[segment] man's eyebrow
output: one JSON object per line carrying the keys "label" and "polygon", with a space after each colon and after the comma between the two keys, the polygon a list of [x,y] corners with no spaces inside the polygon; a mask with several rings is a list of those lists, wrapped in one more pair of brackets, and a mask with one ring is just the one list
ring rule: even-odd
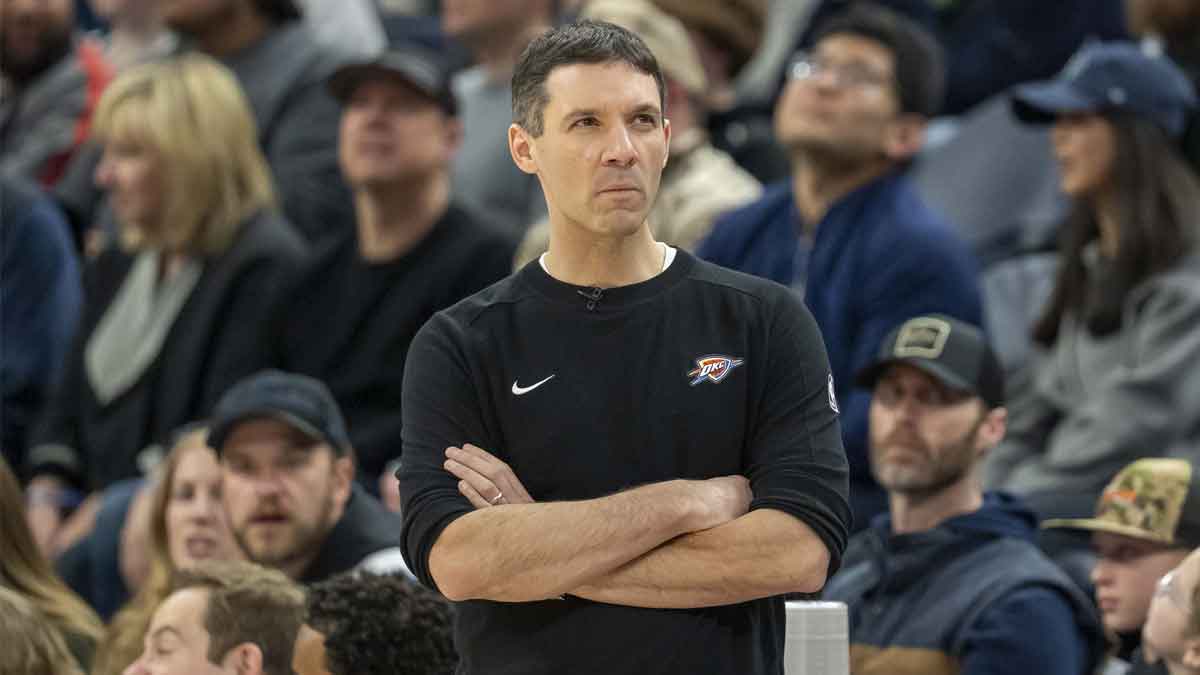
{"label": "man's eyebrow", "polygon": [[563,115],[563,120],[581,117],[594,116],[598,116],[600,113],[596,110],[588,108],[584,108],[582,109],[577,109],[569,111]]}
{"label": "man's eyebrow", "polygon": [[661,111],[659,106],[654,104],[646,103],[633,108],[635,109],[631,112],[634,114],[650,113],[656,116],[661,116]]}

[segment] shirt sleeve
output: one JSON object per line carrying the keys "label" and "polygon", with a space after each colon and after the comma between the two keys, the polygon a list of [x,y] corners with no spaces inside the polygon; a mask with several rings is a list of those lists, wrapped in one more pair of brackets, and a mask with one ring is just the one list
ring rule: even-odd
{"label": "shirt sleeve", "polygon": [[771,508],[788,513],[802,520],[820,536],[830,553],[830,576],[837,569],[846,546],[851,517],[848,502],[848,470],[838,419],[838,410],[832,377],[823,341],[812,315],[791,293],[779,288],[779,298],[771,313],[765,383],[747,446],[747,473],[754,495],[750,509]]}
{"label": "shirt sleeve", "polygon": [[456,519],[474,510],[469,501],[458,491],[456,478],[444,469],[445,448],[470,442],[487,450],[495,447],[485,435],[480,402],[473,381],[464,341],[454,322],[445,313],[439,313],[423,326],[414,339],[407,356],[402,393],[402,444],[401,465],[397,472],[402,503],[403,520],[401,546],[409,569],[427,587],[438,590],[428,565],[430,551],[443,530]]}
{"label": "shirt sleeve", "polygon": [[961,672],[965,675],[1028,675],[1032,673],[1053,673],[1065,675],[1085,675],[1089,664],[1087,641],[1083,637],[1070,606],[1061,594],[1048,588],[1032,587],[1016,591],[980,615],[977,621],[966,630]]}

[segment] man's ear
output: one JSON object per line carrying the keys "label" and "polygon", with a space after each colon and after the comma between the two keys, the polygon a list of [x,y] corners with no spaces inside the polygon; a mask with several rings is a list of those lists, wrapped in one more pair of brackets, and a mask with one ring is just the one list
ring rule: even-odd
{"label": "man's ear", "polygon": [[335,481],[334,488],[334,494],[336,499],[343,503],[348,500],[350,495],[355,473],[355,463],[353,458],[349,455],[335,455],[333,463],[334,477]]}
{"label": "man's ear", "polygon": [[924,146],[927,123],[927,119],[919,115],[908,113],[902,113],[897,118],[890,122],[885,132],[884,151],[887,157],[895,161],[905,161],[915,156]]}
{"label": "man's ear", "polygon": [[459,117],[448,117],[445,124],[444,131],[446,143],[446,147],[448,152],[447,163],[453,160],[461,146],[463,135],[463,126]]}
{"label": "man's ear", "polygon": [[536,174],[538,168],[533,146],[533,137],[518,123],[514,123],[509,126],[508,135],[510,153],[514,162],[520,170],[528,174]]}
{"label": "man's ear", "polygon": [[1007,408],[999,407],[987,411],[976,435],[976,449],[980,459],[984,458],[992,448],[999,444],[1005,436],[1007,424]]}
{"label": "man's ear", "polygon": [[246,642],[238,645],[229,650],[222,661],[223,668],[232,668],[238,675],[262,675],[264,671],[262,650],[257,644]]}
{"label": "man's ear", "polygon": [[670,155],[670,143],[672,131],[671,127],[670,120],[664,117],[663,120],[663,125],[665,138],[665,142],[667,151],[664,155],[663,168],[666,168]]}

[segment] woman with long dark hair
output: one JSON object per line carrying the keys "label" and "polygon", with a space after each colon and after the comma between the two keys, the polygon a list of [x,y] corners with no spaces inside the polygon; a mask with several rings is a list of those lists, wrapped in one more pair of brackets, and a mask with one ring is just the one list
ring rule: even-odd
{"label": "woman with long dark hair", "polygon": [[1013,111],[1025,122],[1052,123],[1051,142],[1060,167],[1062,191],[1074,201],[1074,210],[1060,232],[1061,266],[1053,293],[1034,331],[1034,339],[1047,350],[1035,363],[1030,389],[1010,398],[1009,438],[990,457],[986,482],[1022,495],[1045,517],[1070,517],[1090,515],[1106,482],[1124,466],[1139,457],[1161,455],[1178,446],[1200,447],[1200,257],[1195,254],[1200,217],[1200,182],[1177,149],[1188,112],[1196,106],[1195,92],[1185,75],[1165,57],[1147,54],[1129,42],[1086,45],[1056,80],[1017,87]]}

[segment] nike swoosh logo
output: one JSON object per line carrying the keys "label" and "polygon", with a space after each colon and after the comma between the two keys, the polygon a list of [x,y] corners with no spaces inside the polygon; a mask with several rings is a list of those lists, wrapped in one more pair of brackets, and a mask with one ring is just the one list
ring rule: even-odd
{"label": "nike swoosh logo", "polygon": [[555,375],[553,374],[534,384],[527,387],[520,387],[518,384],[518,380],[514,380],[511,391],[515,395],[520,396],[532,391],[555,377]]}

